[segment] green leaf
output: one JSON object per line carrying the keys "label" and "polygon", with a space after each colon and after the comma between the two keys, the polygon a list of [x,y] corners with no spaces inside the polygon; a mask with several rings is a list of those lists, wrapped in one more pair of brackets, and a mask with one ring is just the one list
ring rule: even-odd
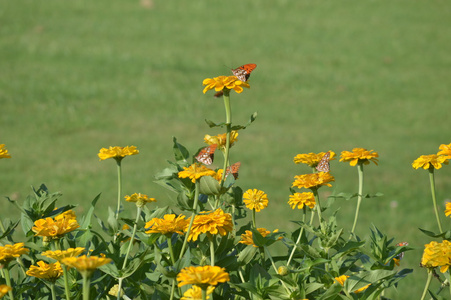
{"label": "green leaf", "polygon": [[426,230],[419,228],[423,233],[431,237],[438,238],[443,238],[447,240],[450,240],[451,238],[451,231],[446,231],[442,233],[436,233]]}
{"label": "green leaf", "polygon": [[176,161],[186,161],[189,157],[189,151],[182,145],[178,143],[176,138],[174,136],[173,139],[173,148],[174,156]]}
{"label": "green leaf", "polygon": [[252,260],[256,254],[258,250],[258,248],[251,246],[247,246],[241,251],[240,252],[238,256],[238,260],[239,264],[243,266],[249,264]]}
{"label": "green leaf", "polygon": [[210,128],[217,127],[222,127],[226,124],[224,122],[220,123],[216,123],[210,120],[206,119],[205,120],[205,121]]}
{"label": "green leaf", "polygon": [[81,228],[86,229],[90,226],[93,213],[97,202],[100,198],[100,195],[102,194],[98,194],[93,200],[91,203],[91,206],[87,213],[84,217]]}
{"label": "green leaf", "polygon": [[231,130],[237,130],[244,129],[250,125],[250,124],[254,122],[257,116],[257,112],[254,112],[250,117],[248,123],[247,121],[246,125],[240,125],[232,126]]}
{"label": "green leaf", "polygon": [[199,191],[201,194],[208,195],[219,195],[220,193],[220,188],[221,188],[219,183],[217,180],[210,176],[204,176],[200,178],[199,185]]}

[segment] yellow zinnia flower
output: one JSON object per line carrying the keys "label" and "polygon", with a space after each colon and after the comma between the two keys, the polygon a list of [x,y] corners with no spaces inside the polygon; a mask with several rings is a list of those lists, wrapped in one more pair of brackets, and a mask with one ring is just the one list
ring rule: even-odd
{"label": "yellow zinnia flower", "polygon": [[177,216],[174,214],[167,214],[160,218],[154,218],[145,224],[146,231],[145,232],[149,234],[152,233],[159,233],[165,235],[176,233],[182,235],[185,228],[188,225],[189,221],[183,214]]}
{"label": "yellow zinnia flower", "polygon": [[148,196],[144,194],[139,193],[135,193],[130,196],[125,196],[125,200],[128,202],[135,202],[137,207],[143,207],[146,203],[155,202],[156,202],[156,200],[155,198],[151,198]]}
{"label": "yellow zinnia flower", "polygon": [[430,168],[439,169],[442,167],[442,164],[447,164],[449,163],[447,157],[448,156],[440,156],[436,154],[433,154],[429,155],[423,155],[418,158],[412,163],[412,167],[415,169],[422,168],[426,170]]}
{"label": "yellow zinnia flower", "polygon": [[440,155],[446,156],[447,159],[451,159],[451,144],[446,145],[444,144],[443,144],[439,146],[440,151],[436,154],[440,156],[442,156]]}
{"label": "yellow zinnia flower", "polygon": [[70,232],[80,227],[72,210],[69,210],[53,218],[48,217],[44,219],[40,219],[34,222],[34,227],[32,227],[32,231],[35,232],[35,236],[42,236],[48,239],[57,239],[61,237],[65,234]]}
{"label": "yellow zinnia flower", "polygon": [[0,159],[3,158],[11,158],[11,157],[8,152],[9,151],[5,148],[5,144],[0,144]]}
{"label": "yellow zinnia flower", "polygon": [[[225,149],[226,147],[226,133],[222,134],[219,134],[215,136],[205,135],[204,140],[208,145],[212,145],[216,144],[221,149]],[[229,146],[231,148],[237,139],[238,135],[238,131],[231,130]]]}
{"label": "yellow zinnia flower", "polygon": [[96,256],[90,256],[82,255],[84,256],[76,257],[72,257],[64,258],[61,262],[69,267],[73,267],[75,268],[80,272],[84,272],[86,271],[91,272],[103,265],[110,263],[112,260],[109,258],[102,257]]}
{"label": "yellow zinnia flower", "polygon": [[447,202],[446,205],[445,214],[447,217],[451,215],[451,202]]}
{"label": "yellow zinnia flower", "polygon": [[65,250],[54,250],[56,251],[49,250],[42,253],[42,255],[56,260],[61,263],[63,259],[71,257],[76,257],[83,253],[85,250],[85,248],[79,247],[75,248],[69,248]]}
{"label": "yellow zinnia flower", "polygon": [[353,152],[347,151],[342,151],[341,155],[340,162],[350,162],[351,167],[352,166],[356,166],[358,162],[368,165],[371,161],[374,162],[377,166],[378,160],[376,157],[380,157],[379,156],[377,152],[372,152],[375,150],[369,150],[362,148],[355,148],[351,151]]}
{"label": "yellow zinnia flower", "polygon": [[209,176],[216,177],[216,173],[215,171],[210,169],[205,166],[198,163],[195,163],[188,167],[184,167],[184,170],[179,172],[178,175],[179,178],[190,178],[193,183],[194,183],[200,178],[204,176]]}
{"label": "yellow zinnia flower", "polygon": [[60,262],[52,263],[48,264],[43,261],[38,261],[37,264],[39,266],[32,265],[26,273],[29,276],[33,276],[39,278],[48,280],[53,282],[57,280],[63,273],[63,271],[61,267]]}
{"label": "yellow zinnia flower", "polygon": [[334,177],[327,172],[318,172],[320,173],[316,173],[294,176],[295,180],[292,185],[294,187],[312,189],[317,189],[322,186],[326,186],[330,187],[332,186],[329,182],[335,181]]}
{"label": "yellow zinnia flower", "polygon": [[[317,154],[316,153],[300,154],[296,155],[293,160],[295,164],[301,164],[299,163],[305,164],[313,168],[315,168],[321,160],[323,156],[324,156],[326,152],[321,152]],[[330,159],[328,160],[334,160],[336,155],[333,151],[329,151],[330,153]]]}
{"label": "yellow zinnia flower", "polygon": [[235,90],[235,92],[240,93],[243,91],[243,87],[250,88],[250,86],[247,82],[243,82],[239,80],[236,76],[220,76],[212,78],[207,78],[203,80],[203,84],[205,87],[203,91],[204,95],[208,90],[215,89],[216,92],[221,91],[225,89],[231,90]]}
{"label": "yellow zinnia flower", "polygon": [[0,285],[0,298],[1,298],[7,294],[8,292],[12,290],[13,289],[9,286],[5,284],[1,284],[3,285]]}
{"label": "yellow zinnia flower", "polygon": [[[183,295],[183,297],[179,300],[202,300],[202,290],[199,286],[195,285],[193,285],[192,288],[188,289]],[[208,286],[207,291],[207,295],[206,299],[211,299],[209,295],[211,295],[213,292],[215,288],[214,286]]]}
{"label": "yellow zinnia flower", "polygon": [[447,240],[443,240],[443,242],[439,243],[435,241],[425,245],[425,249],[422,257],[421,264],[427,268],[431,268],[440,267],[440,271],[443,273],[447,271],[451,264],[451,243]]}
{"label": "yellow zinnia flower", "polygon": [[110,146],[109,149],[105,148],[101,148],[99,153],[98,154],[98,158],[99,156],[100,160],[105,160],[109,158],[113,158],[120,161],[121,160],[126,156],[139,154],[139,150],[137,150],[135,146],[128,146],[124,147],[114,146],[115,147]]}
{"label": "yellow zinnia flower", "polygon": [[[346,275],[342,275],[338,277],[333,278],[341,285],[344,286],[344,282],[351,276]],[[359,293],[367,289],[371,284],[369,284],[361,288],[354,291],[355,294]]]}
{"label": "yellow zinnia flower", "polygon": [[[257,244],[256,246],[253,240],[253,235],[252,231],[248,230],[246,230],[244,234],[241,235],[241,240],[238,242],[247,245],[251,245],[254,247],[258,248]],[[265,237],[270,234],[271,234],[271,232],[265,228],[257,228],[257,231],[263,236],[261,237]],[[278,229],[277,229],[272,232],[273,233],[277,233],[278,231]],[[282,237],[278,238],[281,239],[282,239]]]}
{"label": "yellow zinnia flower", "polygon": [[299,208],[297,209],[301,209],[305,206],[307,206],[312,209],[313,209],[316,203],[314,196],[314,194],[310,192],[304,192],[302,193],[293,193],[295,194],[289,196],[289,200],[288,204],[290,205],[292,209]]}
{"label": "yellow zinnia flower", "polygon": [[215,286],[219,283],[223,283],[230,280],[229,275],[224,268],[217,266],[199,266],[195,267],[191,266],[189,267],[183,268],[177,276],[178,286],[180,287],[189,284],[196,285],[202,287],[211,286]]}
{"label": "yellow zinnia flower", "polygon": [[[199,235],[203,233],[207,233],[213,235],[219,234],[222,236],[224,236],[233,229],[232,217],[229,213],[225,213],[222,209],[218,208],[218,209],[212,212],[202,212],[195,216],[188,239],[188,241],[196,241]],[[185,231],[188,231],[188,226],[186,226]]]}
{"label": "yellow zinnia flower", "polygon": [[267,194],[260,190],[254,189],[248,189],[243,195],[243,201],[248,209],[253,210],[254,208],[257,213],[268,206],[268,199]]}
{"label": "yellow zinnia flower", "polygon": [[20,257],[22,254],[26,254],[30,251],[26,248],[24,248],[24,243],[16,243],[13,245],[7,244],[3,246],[0,246],[0,265],[5,265],[16,258]]}

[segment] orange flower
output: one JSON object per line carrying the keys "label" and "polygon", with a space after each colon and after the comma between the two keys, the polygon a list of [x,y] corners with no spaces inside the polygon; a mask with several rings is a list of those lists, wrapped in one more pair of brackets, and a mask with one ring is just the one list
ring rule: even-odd
{"label": "orange flower", "polygon": [[[219,234],[222,236],[224,236],[233,229],[232,217],[229,213],[225,213],[222,209],[218,208],[218,209],[212,212],[202,212],[195,216],[189,236],[187,241],[196,241],[201,233],[206,233],[214,235]],[[185,229],[187,232],[188,228],[188,225]]]}
{"label": "orange flower", "polygon": [[317,189],[322,186],[326,186],[330,187],[332,186],[329,182],[335,181],[334,177],[327,172],[318,172],[320,173],[316,173],[294,176],[295,180],[292,185],[294,187],[312,189]]}
{"label": "orange flower", "polygon": [[74,230],[80,227],[72,210],[69,210],[53,218],[48,217],[44,219],[40,219],[34,222],[34,227],[32,227],[32,231],[35,232],[35,236],[42,236],[48,239],[57,239],[61,237],[65,234]]}
{"label": "orange flower", "polygon": [[377,165],[378,160],[377,157],[379,156],[377,152],[372,152],[375,150],[369,150],[362,148],[355,148],[351,151],[353,152],[347,151],[342,151],[341,155],[340,162],[350,162],[351,167],[352,166],[356,166],[359,162],[364,164],[367,165],[372,161],[373,162]]}
{"label": "orange flower", "polygon": [[240,93],[243,91],[243,87],[250,88],[250,86],[248,82],[243,82],[239,80],[236,76],[217,76],[219,77],[211,78],[207,78],[203,80],[203,84],[205,87],[203,91],[204,95],[208,90],[215,89],[216,92],[221,91],[225,89],[231,90],[235,90],[235,92]]}

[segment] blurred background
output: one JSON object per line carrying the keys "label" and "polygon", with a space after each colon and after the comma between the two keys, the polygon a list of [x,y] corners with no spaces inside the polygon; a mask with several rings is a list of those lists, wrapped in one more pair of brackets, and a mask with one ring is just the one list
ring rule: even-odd
{"label": "blurred background", "polygon": [[[425,243],[432,241],[417,228],[438,231],[432,207],[427,170],[412,170],[411,162],[421,155],[436,153],[440,144],[451,144],[449,114],[451,107],[451,6],[445,0],[417,1],[309,1],[305,0],[193,1],[140,0],[118,1],[0,0],[0,143],[5,144],[13,158],[0,160],[1,218],[19,219],[20,214],[3,196],[22,202],[35,186],[45,183],[52,192],[60,191],[64,194],[58,205],[77,204],[76,213],[81,215],[95,196],[101,193],[97,214],[102,217],[116,202],[116,168],[114,160],[99,161],[97,154],[102,147],[135,145],[141,154],[123,159],[124,194],[140,192],[156,198],[159,206],[171,205],[174,195],[153,182],[155,174],[167,166],[167,160],[172,160],[172,136],[193,153],[202,146],[204,134],[215,135],[224,131],[209,128],[203,119],[223,122],[225,115],[222,99],[214,98],[211,91],[204,95],[202,84],[204,78],[231,74],[230,69],[248,63],[257,63],[249,82],[252,87],[241,94],[231,93],[233,124],[245,124],[252,113],[258,112],[258,119],[241,133],[231,155],[232,161],[241,161],[239,185],[244,189],[257,188],[266,191],[270,200],[269,208],[258,214],[258,222],[269,229],[292,230],[296,226],[289,220],[298,220],[301,212],[291,210],[287,203],[293,176],[310,172],[309,167],[293,164],[295,154],[333,150],[337,153],[357,147],[375,150],[380,154],[380,164],[365,167],[365,193],[381,192],[385,197],[366,199],[362,205],[357,234],[366,238],[372,223],[396,242],[407,241],[415,250],[407,253],[400,267],[415,269],[389,297],[405,300],[422,293],[427,271],[418,267]],[[336,160],[331,162],[331,171],[336,180],[332,188],[321,188],[323,200],[332,193],[357,192],[357,169]],[[437,191],[441,212],[451,195],[451,166],[436,171]],[[349,231],[352,225],[356,199],[334,201],[330,213],[338,209],[339,225]],[[125,205],[125,216],[132,216],[135,207]],[[443,227],[449,230],[450,220],[442,214]]]}

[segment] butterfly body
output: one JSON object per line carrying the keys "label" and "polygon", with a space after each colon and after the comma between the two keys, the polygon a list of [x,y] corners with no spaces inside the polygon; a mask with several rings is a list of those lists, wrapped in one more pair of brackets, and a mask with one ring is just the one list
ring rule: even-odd
{"label": "butterfly body", "polygon": [[195,157],[197,161],[205,164],[206,165],[211,165],[213,161],[214,157],[214,153],[216,150],[218,145],[217,144],[213,144],[213,145],[208,146],[200,150],[196,157]]}
{"label": "butterfly body", "polygon": [[330,170],[330,166],[329,162],[330,158],[330,151],[328,151],[322,158],[316,167],[316,169],[320,172],[329,172]]}
{"label": "butterfly body", "polygon": [[245,82],[249,79],[251,72],[255,69],[257,65],[252,63],[250,64],[246,64],[239,67],[235,69],[232,69],[232,72],[240,81]]}

